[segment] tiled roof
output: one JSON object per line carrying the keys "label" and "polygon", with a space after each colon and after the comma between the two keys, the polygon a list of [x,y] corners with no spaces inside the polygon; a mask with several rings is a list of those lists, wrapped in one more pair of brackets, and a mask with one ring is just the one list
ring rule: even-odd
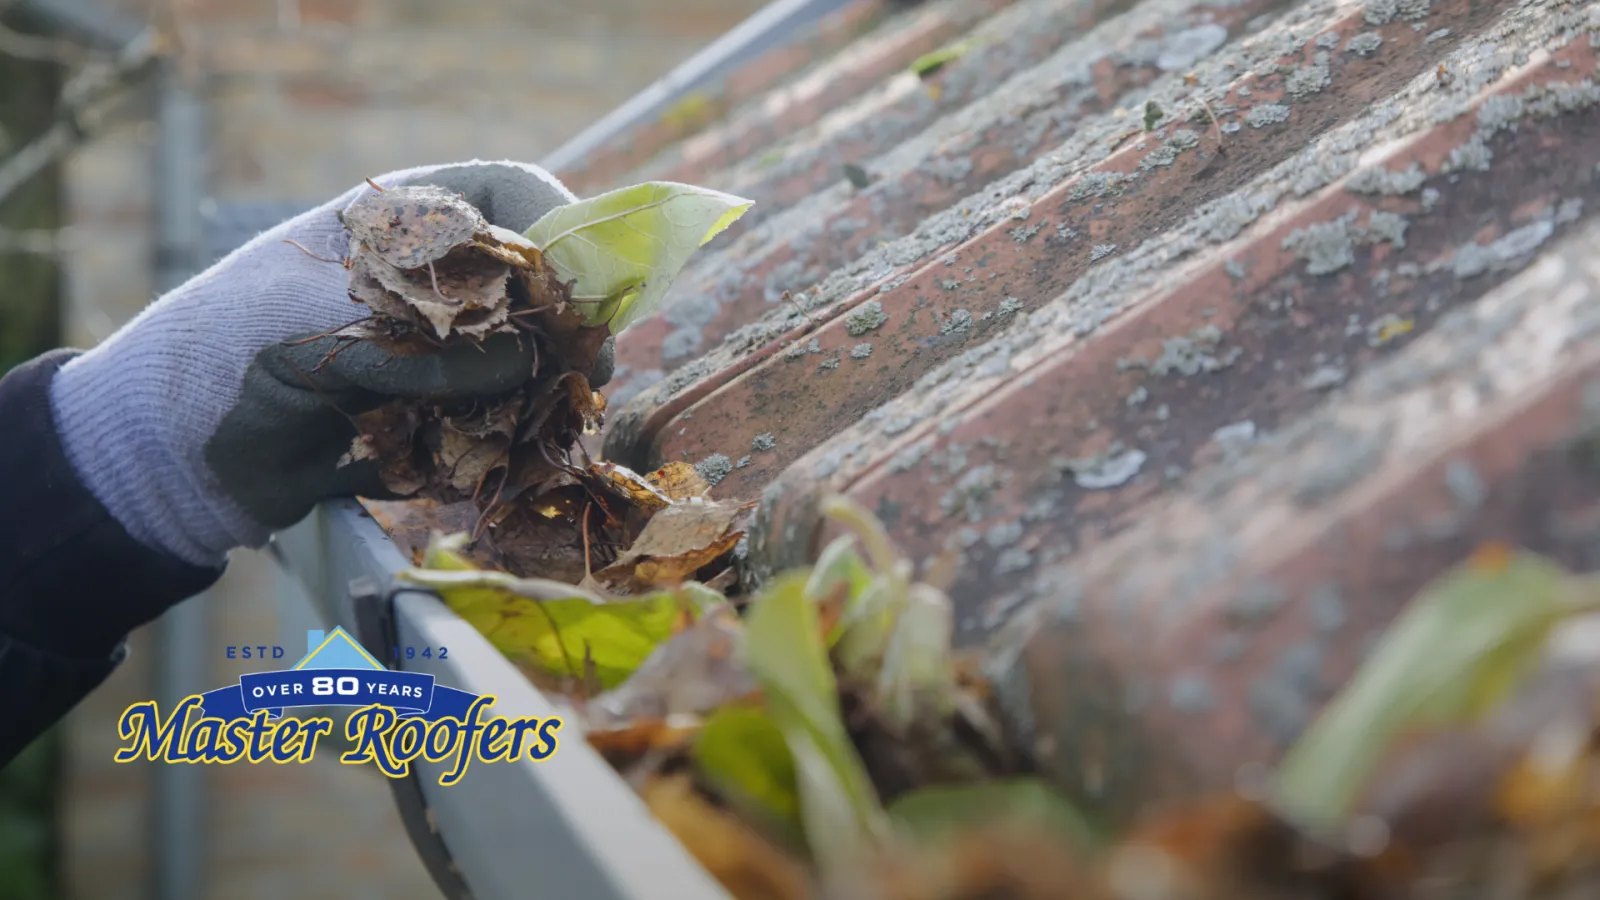
{"label": "tiled roof", "polygon": [[[573,177],[587,192],[653,177],[703,184],[754,198],[757,208],[681,275],[665,313],[621,336],[607,456],[638,468],[724,456],[731,467],[718,494],[763,498],[747,561],[758,573],[805,561],[828,537],[815,510],[824,492],[845,492],[875,509],[915,559],[962,553],[956,599],[961,643],[994,642],[993,672],[1015,723],[1058,777],[1130,803],[1177,784],[1227,784],[1239,760],[1272,758],[1352,670],[1376,635],[1420,585],[1489,539],[1509,541],[1591,570],[1600,527],[1600,225],[1600,89],[1594,84],[1600,8],[1558,0],[1223,0],[940,0],[891,12],[864,0],[847,10],[850,40],[815,45],[818,58],[745,97],[725,103],[694,133],[637,134]],[[912,60],[941,46],[953,49],[937,71],[911,72]]]}

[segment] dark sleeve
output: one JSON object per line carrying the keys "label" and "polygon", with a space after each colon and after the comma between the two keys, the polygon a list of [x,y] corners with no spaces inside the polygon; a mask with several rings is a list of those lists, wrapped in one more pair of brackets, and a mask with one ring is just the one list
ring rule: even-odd
{"label": "dark sleeve", "polygon": [[49,401],[49,386],[55,371],[76,353],[57,350],[17,367],[0,379],[0,579],[0,768],[104,681],[125,655],[126,634],[214,583],[223,570],[197,567],[138,542],[122,527],[80,482],[60,444]]}

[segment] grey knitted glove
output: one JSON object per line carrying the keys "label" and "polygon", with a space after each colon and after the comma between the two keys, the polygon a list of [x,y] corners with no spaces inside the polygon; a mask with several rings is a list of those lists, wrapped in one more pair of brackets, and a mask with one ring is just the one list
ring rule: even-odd
{"label": "grey knitted glove", "polygon": [[[284,243],[286,239],[328,259],[343,259],[349,239],[336,214],[371,189],[364,184],[259,236],[192,280],[165,295],[104,342],[60,369],[51,387],[52,407],[66,453],[85,484],[134,538],[197,565],[218,565],[232,547],[263,545],[271,532],[299,521],[320,500],[338,496],[386,497],[372,461],[337,467],[356,432],[348,417],[397,398],[452,399],[504,392],[531,375],[532,347],[506,334],[485,343],[421,357],[390,357],[366,343],[347,347],[320,371],[313,372],[332,346],[332,338],[295,343],[350,323],[368,314],[347,292],[347,271]],[[405,170],[373,179],[380,185],[433,184],[460,192],[494,224],[521,232],[550,209],[577,199],[547,172],[521,162],[471,163]],[[592,380],[597,386],[609,378],[610,358],[604,353]]]}

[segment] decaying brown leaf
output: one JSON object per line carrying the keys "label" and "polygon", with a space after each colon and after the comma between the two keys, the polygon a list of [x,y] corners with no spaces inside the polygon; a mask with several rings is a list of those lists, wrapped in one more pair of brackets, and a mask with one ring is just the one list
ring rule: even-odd
{"label": "decaying brown leaf", "polygon": [[651,511],[667,508],[675,499],[644,477],[623,466],[607,462],[595,462],[590,465],[587,474],[599,489],[610,493],[642,509]]}
{"label": "decaying brown leaf", "polygon": [[742,514],[751,508],[748,504],[687,501],[672,504],[654,514],[633,544],[619,556],[615,563],[595,575],[598,579],[619,589],[636,589],[681,582],[732,549],[744,532],[734,526]]}
{"label": "decaying brown leaf", "polygon": [[646,804],[655,817],[671,831],[694,857],[738,900],[806,900],[814,896],[808,876],[800,863],[725,811],[712,805],[696,792],[691,778],[684,774],[650,778],[640,790]]}
{"label": "decaying brown leaf", "polygon": [[[1011,828],[1002,825],[965,831],[957,838],[929,847],[910,848],[886,855],[858,877],[833,887],[825,896],[826,900],[977,900],[982,897],[1009,900],[1108,900],[1093,890],[1089,870],[1079,862],[1073,849],[1055,836],[1036,829]],[[1129,896],[1128,900],[1146,900]]]}

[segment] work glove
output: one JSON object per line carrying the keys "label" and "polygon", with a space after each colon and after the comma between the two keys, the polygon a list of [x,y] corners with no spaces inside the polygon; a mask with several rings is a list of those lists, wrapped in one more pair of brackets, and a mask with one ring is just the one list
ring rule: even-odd
{"label": "work glove", "polygon": [[[96,348],[72,360],[57,373],[50,389],[53,411],[65,451],[84,484],[137,540],[199,566],[219,566],[231,548],[262,546],[271,533],[300,521],[320,500],[344,496],[390,498],[371,459],[338,466],[357,433],[351,417],[396,399],[442,401],[500,394],[529,379],[534,364],[532,343],[508,334],[422,356],[392,356],[366,342],[345,346],[323,366],[336,339],[325,335],[369,314],[349,294],[344,260],[350,239],[337,214],[373,189],[364,184],[253,239],[201,274],[162,297]],[[551,209],[577,199],[552,176],[532,164],[477,162],[406,170],[373,178],[382,188],[425,183],[459,192],[494,224],[520,233]],[[598,387],[611,376],[609,344],[590,379]]]}

